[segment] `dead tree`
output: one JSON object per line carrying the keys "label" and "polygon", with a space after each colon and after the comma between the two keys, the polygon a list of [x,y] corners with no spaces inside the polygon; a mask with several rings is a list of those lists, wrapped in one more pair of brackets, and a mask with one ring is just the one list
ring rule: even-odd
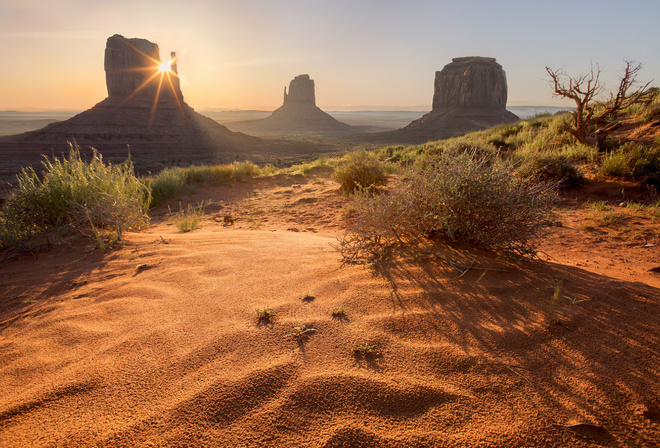
{"label": "dead tree", "polygon": [[[604,89],[600,81],[601,68],[592,65],[589,73],[576,77],[572,77],[562,70],[556,70],[546,66],[546,71],[549,75],[551,84],[554,90],[554,96],[571,99],[575,102],[576,108],[571,114],[571,120],[564,124],[563,129],[581,143],[593,146],[600,147],[607,136],[620,125],[616,120],[619,113],[630,106],[644,100],[650,82],[640,87],[637,82],[637,74],[642,69],[642,64],[633,65],[632,61],[625,61],[625,71],[621,78],[617,92],[609,94],[609,99],[604,101],[596,101]],[[628,93],[631,88],[635,88],[634,92]]]}

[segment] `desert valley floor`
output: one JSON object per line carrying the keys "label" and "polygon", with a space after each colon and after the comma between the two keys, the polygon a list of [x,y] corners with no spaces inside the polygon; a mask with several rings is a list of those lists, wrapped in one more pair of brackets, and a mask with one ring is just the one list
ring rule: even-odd
{"label": "desert valley floor", "polygon": [[[636,195],[632,185],[591,182],[577,192],[565,192],[557,209],[556,224],[540,243],[540,260],[517,261],[472,248],[438,244],[435,250],[452,255],[468,249],[478,266],[499,270],[471,270],[462,276],[439,259],[415,256],[414,250],[397,249],[388,259],[374,264],[344,264],[333,246],[344,229],[347,200],[322,168],[304,176],[278,176],[218,187],[198,187],[152,210],[152,226],[145,232],[128,234],[125,245],[103,252],[76,236],[50,248],[0,262],[0,391],[0,445],[4,447],[48,446],[405,447],[657,446],[660,435],[660,237],[654,217],[627,205]],[[172,208],[206,202],[202,228],[181,234],[168,218],[168,205]],[[254,309],[270,306],[278,313],[269,321],[257,321]],[[302,324],[316,330],[300,341],[286,334]],[[350,351],[355,344],[375,345],[378,353],[362,355]],[[342,306],[346,314],[333,317],[330,312]],[[606,205],[597,211],[591,204],[597,201]],[[607,221],[608,212],[620,218]]]}

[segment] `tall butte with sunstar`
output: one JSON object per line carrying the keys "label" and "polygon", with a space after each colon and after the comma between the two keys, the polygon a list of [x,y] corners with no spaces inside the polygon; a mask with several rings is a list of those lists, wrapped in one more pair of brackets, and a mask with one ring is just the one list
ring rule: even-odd
{"label": "tall butte with sunstar", "polygon": [[229,130],[215,121],[196,112],[184,101],[177,71],[177,55],[172,53],[171,66],[162,63],[158,45],[147,40],[114,35],[107,39],[104,64],[108,97],[91,108],[65,121],[54,123],[44,128],[0,140],[0,151],[4,159],[0,168],[0,174],[17,172],[17,167],[6,165],[10,163],[30,164],[42,154],[60,153],[68,147],[68,142],[77,142],[82,149],[97,148],[105,157],[125,158],[130,146],[131,155],[150,170],[149,160],[177,159],[183,157],[187,161],[202,153],[224,154],[226,159],[234,158],[246,148],[263,143],[261,139]]}

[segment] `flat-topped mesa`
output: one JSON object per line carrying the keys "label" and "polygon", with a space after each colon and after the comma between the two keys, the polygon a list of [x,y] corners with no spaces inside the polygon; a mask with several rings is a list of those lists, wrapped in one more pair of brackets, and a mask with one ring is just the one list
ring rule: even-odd
{"label": "flat-topped mesa", "polygon": [[506,75],[500,64],[496,62],[496,58],[472,56],[468,57],[453,58],[451,63],[446,65],[442,70],[436,72],[433,102],[433,110],[444,108],[477,109],[495,109],[504,110],[507,102],[507,86]]}
{"label": "flat-topped mesa", "polygon": [[314,81],[310,78],[308,74],[303,74],[295,77],[289,84],[289,92],[287,95],[286,86],[284,90],[284,98],[283,105],[292,104],[309,104],[315,107],[315,88]]}
{"label": "flat-topped mesa", "polygon": [[[145,39],[135,38],[127,39],[120,35],[114,35],[107,39],[104,66],[106,74],[106,83],[109,97],[125,97],[155,98],[161,84],[161,93],[175,94],[179,99],[183,97],[179,86],[178,77],[164,72],[162,76],[170,76],[172,87],[166,79],[161,83],[161,76],[159,76],[161,59],[158,45]],[[176,64],[171,71],[176,74]]]}

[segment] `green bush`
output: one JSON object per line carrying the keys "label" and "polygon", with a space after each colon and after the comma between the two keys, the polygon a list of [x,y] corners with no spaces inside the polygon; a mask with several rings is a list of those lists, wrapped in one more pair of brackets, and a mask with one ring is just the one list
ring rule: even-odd
{"label": "green bush", "polygon": [[345,162],[340,165],[334,172],[333,179],[341,184],[341,190],[349,192],[361,188],[368,188],[386,184],[387,178],[383,165],[375,156],[363,151],[348,154],[345,158]]}
{"label": "green bush", "polygon": [[387,194],[372,194],[364,191],[355,194],[349,226],[338,247],[347,260],[373,259],[393,244],[418,243],[430,235],[441,235],[449,240],[473,244],[477,246],[521,256],[534,254],[535,238],[546,225],[555,196],[556,184],[543,182],[532,182],[517,177],[511,164],[498,158],[494,159],[471,151],[460,153],[445,152],[423,166],[408,168],[401,185]]}
{"label": "green bush", "polygon": [[99,229],[111,231],[111,241],[122,240],[122,231],[142,229],[150,223],[146,212],[151,199],[149,188],[136,177],[130,159],[119,165],[106,164],[95,150],[90,161],[82,160],[78,145],[70,145],[69,157],[43,161],[44,172],[41,178],[33,168],[26,168],[18,176],[18,186],[10,193],[0,212],[1,233],[0,240],[2,247],[27,247],[33,239],[50,231],[68,228],[80,231],[97,240],[100,246],[105,244]]}
{"label": "green bush", "polygon": [[646,108],[642,114],[641,119],[642,123],[649,123],[655,121],[660,120],[660,101],[650,105]]}
{"label": "green bush", "polygon": [[552,181],[562,188],[568,188],[576,185],[583,181],[583,177],[574,166],[570,163],[566,157],[550,155],[552,156],[531,157],[522,165],[518,172],[521,177],[528,179],[548,181]]}
{"label": "green bush", "polygon": [[613,151],[604,159],[600,169],[600,174],[617,176],[632,180],[639,181],[644,184],[652,185],[656,187],[660,184],[660,147],[656,146],[650,147],[628,141],[617,150]]}
{"label": "green bush", "polygon": [[151,189],[151,200],[150,207],[157,206],[166,200],[175,196],[186,184],[187,179],[184,171],[179,168],[166,168],[155,177],[147,181],[146,183]]}

